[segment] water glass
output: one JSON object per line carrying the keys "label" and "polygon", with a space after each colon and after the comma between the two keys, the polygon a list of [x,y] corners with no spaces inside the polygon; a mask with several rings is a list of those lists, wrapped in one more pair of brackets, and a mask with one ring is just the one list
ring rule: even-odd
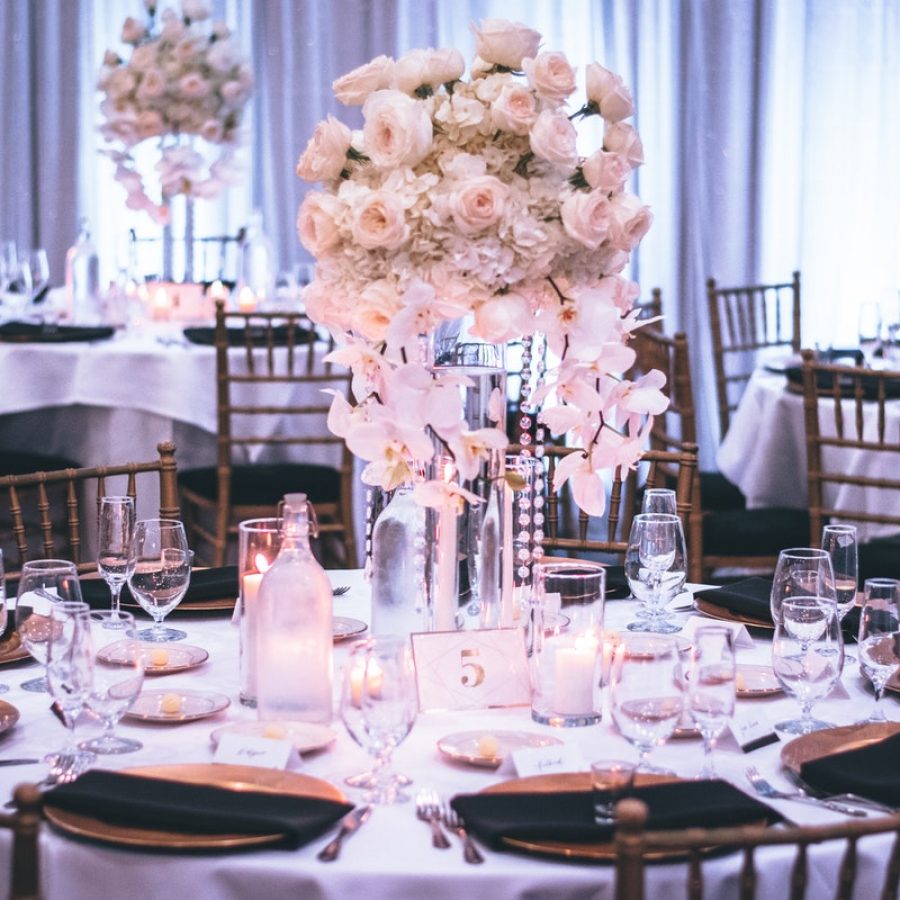
{"label": "water glass", "polygon": [[[822,549],[828,552],[831,559],[834,576],[834,587],[839,618],[841,622],[855,605],[858,587],[858,556],[857,529],[854,525],[835,524],[823,526]],[[853,657],[845,653],[845,663],[856,661]]]}
{"label": "water glass", "polygon": [[827,550],[811,548],[791,548],[780,551],[775,571],[770,598],[770,606],[773,622],[776,626],[780,621],[782,604],[788,599],[799,596],[804,597],[818,597],[836,604],[835,580],[830,556]]}
{"label": "water glass", "polygon": [[645,604],[646,616],[628,624],[628,630],[667,634],[678,632],[682,628],[670,619],[665,605],[684,587],[687,571],[687,551],[681,521],[678,516],[664,513],[641,513],[633,519],[625,556],[625,573],[633,593]]}
{"label": "water glass", "polygon": [[102,496],[100,503],[98,533],[98,572],[110,588],[112,597],[111,610],[115,614],[107,618],[107,628],[122,628],[124,620],[120,618],[120,596],[122,588],[133,570],[135,561],[132,552],[132,539],[135,520],[134,498],[127,496]]}
{"label": "water glass", "polygon": [[900,635],[900,580],[885,578],[866,579],[864,588],[865,599],[860,618],[858,641],[860,652],[860,663],[862,670],[872,683],[875,694],[875,702],[867,722],[883,722],[887,721],[881,702],[886,684],[900,665]]}
{"label": "water glass", "polygon": [[631,792],[634,783],[636,764],[629,761],[613,759],[603,759],[591,763],[591,781],[595,824],[612,824],[615,820],[615,805]]}
{"label": "water glass", "polygon": [[641,513],[659,513],[671,515],[677,515],[676,494],[675,490],[663,488],[647,488],[644,492],[642,502]]}
{"label": "water glass", "polygon": [[716,778],[713,755],[717,741],[733,715],[735,704],[735,653],[731,629],[720,626],[704,626],[697,629],[694,635],[689,676],[686,682],[686,706],[704,741],[704,763],[698,778]]}

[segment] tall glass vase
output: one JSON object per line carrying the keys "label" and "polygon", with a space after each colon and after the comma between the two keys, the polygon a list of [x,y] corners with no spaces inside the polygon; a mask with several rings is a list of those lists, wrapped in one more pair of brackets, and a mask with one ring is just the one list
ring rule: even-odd
{"label": "tall glass vase", "polygon": [[[167,282],[193,283],[194,198],[183,193],[166,198],[169,209],[169,219],[163,230],[162,240],[163,260],[162,280]],[[175,238],[176,220],[180,220],[183,238],[180,242]],[[176,277],[176,272],[180,272],[180,277]],[[176,264],[180,261],[181,265]]]}

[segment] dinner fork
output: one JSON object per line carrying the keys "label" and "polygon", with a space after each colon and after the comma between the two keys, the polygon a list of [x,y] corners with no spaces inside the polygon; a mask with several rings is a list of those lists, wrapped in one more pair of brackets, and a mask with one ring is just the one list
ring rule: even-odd
{"label": "dinner fork", "polygon": [[446,827],[457,834],[463,842],[464,858],[467,863],[474,864],[484,863],[484,859],[467,830],[463,821],[455,810],[446,801],[441,804],[441,817]]}
{"label": "dinner fork", "polygon": [[[36,783],[36,787],[41,788],[53,787],[59,784],[65,784],[75,780],[78,774],[75,764],[75,755],[65,753],[58,755],[52,764],[47,775],[43,779]],[[4,808],[10,809],[15,807],[15,800],[10,800],[4,804]]]}
{"label": "dinner fork", "polygon": [[341,596],[347,593],[350,589],[350,585],[341,585],[333,588],[333,596]]}
{"label": "dinner fork", "polygon": [[747,768],[746,772],[748,779],[755,790],[762,796],[772,799],[780,799],[806,803],[826,808],[845,815],[857,817],[866,817],[868,813],[859,809],[827,799],[813,797],[800,790],[789,792],[778,790],[765,779],[754,766]]}
{"label": "dinner fork", "polygon": [[428,823],[431,828],[433,846],[440,849],[446,849],[450,848],[450,842],[441,828],[440,819],[440,806],[437,793],[427,790],[420,790],[416,796],[416,814],[419,819]]}

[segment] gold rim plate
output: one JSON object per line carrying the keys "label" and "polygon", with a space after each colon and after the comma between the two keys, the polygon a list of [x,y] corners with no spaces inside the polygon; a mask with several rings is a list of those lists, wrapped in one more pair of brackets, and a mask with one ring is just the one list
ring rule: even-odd
{"label": "gold rim plate", "polygon": [[30,654],[24,646],[16,632],[12,632],[10,636],[0,641],[0,665],[8,664],[31,658]]}
{"label": "gold rim plate", "polygon": [[772,667],[767,665],[741,664],[736,666],[735,681],[735,694],[738,699],[748,699],[782,693],[783,688],[776,676]]}
{"label": "gold rim plate", "polygon": [[441,738],[437,743],[438,750],[447,758],[452,761],[485,768],[495,768],[501,765],[505,758],[515,750],[525,747],[544,747],[564,744],[561,740],[553,736],[530,732],[485,729],[452,733]]}
{"label": "gold rim plate", "polygon": [[226,695],[218,693],[186,690],[153,690],[142,692],[136,699],[130,709],[125,713],[125,717],[147,722],[167,724],[179,724],[184,722],[193,721],[217,714],[230,705],[230,700]]}
{"label": "gold rim plate", "polygon": [[[281,833],[247,835],[220,833],[183,832],[146,828],[107,822],[95,817],[58,809],[50,805],[44,805],[44,814],[51,823],[70,834],[111,844],[139,847],[194,850],[213,849],[218,850],[270,844],[282,839]],[[187,783],[208,785],[239,791],[257,791],[346,802],[346,798],[338,788],[318,778],[289,771],[217,764],[174,764],[124,769],[123,773]]]}
{"label": "gold rim plate", "polygon": [[336,642],[342,641],[361,634],[366,631],[368,627],[366,623],[357,619],[339,616],[333,616],[333,640]]}
{"label": "gold rim plate", "polygon": [[799,777],[801,765],[813,760],[864,747],[884,740],[900,732],[900,723],[892,722],[868,723],[830,728],[794,738],[781,749],[781,762],[786,769]]}
{"label": "gold rim plate", "polygon": [[695,596],[694,601],[697,610],[712,618],[724,621],[743,624],[751,627],[774,631],[774,624],[770,621],[764,620],[734,612],[724,607],[719,606],[706,599]]}
{"label": "gold rim plate", "polygon": [[337,736],[336,732],[327,726],[297,721],[247,721],[228,724],[213,731],[210,736],[211,741],[217,746],[223,735],[231,733],[276,739],[290,739],[299,753],[306,753],[325,748],[334,742]]}
{"label": "gold rim plate", "polygon": [[[204,648],[179,643],[162,646],[157,643],[138,641],[144,665],[144,674],[148,676],[158,676],[192,669],[198,667],[208,660],[209,654]],[[128,651],[134,642],[125,640],[120,640],[105,646],[97,654],[97,658],[100,662],[110,665],[129,665]]]}
{"label": "gold rim plate", "polygon": [[19,710],[14,706],[6,701],[0,700],[0,734],[12,728],[18,721],[20,717]]}

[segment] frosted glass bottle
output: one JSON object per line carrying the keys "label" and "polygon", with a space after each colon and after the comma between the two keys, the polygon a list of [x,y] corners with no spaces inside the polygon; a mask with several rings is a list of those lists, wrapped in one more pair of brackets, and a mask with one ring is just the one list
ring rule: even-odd
{"label": "frosted glass bottle", "polygon": [[328,724],[332,718],[332,683],[333,673],[332,650],[332,589],[325,572],[313,556],[309,543],[310,525],[306,494],[288,494],[284,499],[282,544],[278,556],[261,580],[257,602],[258,616],[257,652],[257,712],[260,720],[302,721]]}
{"label": "frosted glass bottle", "polygon": [[398,488],[375,522],[372,538],[372,572],[371,581],[372,615],[371,632],[376,635],[393,634],[403,636],[426,630],[427,614],[424,593],[424,543],[425,509],[414,502],[410,484]]}
{"label": "frosted glass bottle", "polygon": [[275,281],[276,269],[274,244],[263,231],[262,214],[257,209],[251,215],[244,241],[241,248],[241,264],[239,288],[250,287],[258,302],[273,301],[275,297]]}
{"label": "frosted glass bottle", "polygon": [[102,312],[99,283],[99,263],[96,249],[91,241],[87,220],[82,218],[79,223],[79,234],[76,242],[66,253],[65,280],[67,310],[71,319],[76,322],[95,323],[102,318]]}

